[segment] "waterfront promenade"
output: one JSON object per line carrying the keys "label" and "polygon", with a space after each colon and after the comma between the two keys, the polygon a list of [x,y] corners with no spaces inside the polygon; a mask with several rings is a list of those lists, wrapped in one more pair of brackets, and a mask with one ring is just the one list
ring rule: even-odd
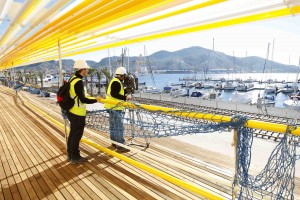
{"label": "waterfront promenade", "polygon": [[[38,112],[23,104],[20,100],[14,101],[13,96],[14,92],[0,85],[0,108],[1,112],[0,123],[0,145],[1,151],[0,176],[1,186],[0,199],[49,199],[204,199],[198,195],[131,165],[119,159],[85,144],[81,144],[83,156],[89,156],[89,161],[81,165],[71,165],[66,161],[64,131]],[[140,153],[143,148],[136,146],[131,146],[133,150],[123,155],[199,187],[227,199],[231,199],[231,182],[234,170],[234,160],[233,155],[222,154],[211,149],[206,149],[190,143],[169,138],[159,138],[150,140],[150,148]],[[53,99],[41,97],[22,91],[18,94],[26,102],[30,102],[57,121],[62,122],[59,108],[55,103]],[[86,129],[84,136],[96,142],[104,147],[109,147],[110,144],[107,133],[93,131]],[[166,164],[152,158],[157,157],[180,164],[195,171],[185,171],[177,166]],[[296,177],[295,197],[299,198],[299,177]],[[218,138],[203,138],[202,142],[213,143]],[[220,149],[233,149],[230,145],[218,143]],[[136,139],[136,144],[143,144],[143,140]],[[207,174],[206,178],[200,175],[198,174]],[[232,139],[226,137],[227,141]],[[264,149],[269,145],[265,144]]]}

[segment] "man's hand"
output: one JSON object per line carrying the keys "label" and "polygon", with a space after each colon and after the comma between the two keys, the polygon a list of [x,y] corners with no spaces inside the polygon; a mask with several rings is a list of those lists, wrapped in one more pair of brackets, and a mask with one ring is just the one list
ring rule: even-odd
{"label": "man's hand", "polygon": [[102,99],[105,99],[99,96],[96,97],[97,102],[101,102]]}
{"label": "man's hand", "polygon": [[132,98],[132,96],[130,94],[126,96],[126,101],[133,99]]}

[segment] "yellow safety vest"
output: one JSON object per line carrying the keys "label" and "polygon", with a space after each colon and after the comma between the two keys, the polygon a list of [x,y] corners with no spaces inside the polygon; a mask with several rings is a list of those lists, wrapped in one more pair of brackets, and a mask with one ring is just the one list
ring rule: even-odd
{"label": "yellow safety vest", "polygon": [[[75,78],[70,84],[70,88],[69,92],[72,99],[73,98],[75,102],[74,106],[68,111],[76,115],[81,116],[86,116],[86,104],[81,102],[78,96],[74,99],[74,98],[76,95],[75,91],[75,87],[74,87],[76,83],[80,80],[82,80],[79,78]],[[86,89],[84,86],[84,95],[88,98]],[[75,77],[74,75],[71,79]],[[94,99],[96,98],[92,97],[90,97]]]}
{"label": "yellow safety vest", "polygon": [[[120,101],[120,99],[115,98],[111,96],[111,84],[115,81],[119,82],[121,86],[121,89],[119,93],[120,95],[124,95],[124,89],[123,85],[119,79],[117,78],[113,78],[111,82],[110,82],[107,90],[106,99],[111,100],[115,100]],[[125,107],[119,106],[115,106],[117,105],[105,103],[104,106],[107,109],[119,110],[123,110],[124,108]]]}

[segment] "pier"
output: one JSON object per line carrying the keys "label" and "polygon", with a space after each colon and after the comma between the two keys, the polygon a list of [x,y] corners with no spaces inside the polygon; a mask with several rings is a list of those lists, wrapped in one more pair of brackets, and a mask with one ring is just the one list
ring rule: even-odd
{"label": "pier", "polygon": [[[89,157],[89,162],[81,165],[72,165],[67,162],[64,137],[64,131],[26,104],[28,100],[52,118],[63,123],[58,106],[49,98],[38,97],[22,90],[19,94],[24,102],[14,98],[14,91],[5,87],[0,86],[0,108],[2,114],[0,120],[1,129],[0,148],[4,153],[1,159],[1,185],[2,189],[0,195],[5,199],[17,199],[22,196],[31,199],[37,198],[66,199],[195,199],[202,199],[202,197],[192,192],[182,188],[133,166],[119,159],[85,144],[80,144],[83,155]],[[151,144],[144,154],[139,153],[142,149],[138,146],[131,146],[131,151],[123,155],[167,173],[182,180],[193,183],[198,187],[219,195],[225,199],[231,199],[231,182],[233,174],[233,158],[208,150],[203,149],[169,138],[151,139]],[[243,112],[236,107],[229,105],[226,110],[221,103],[215,108],[212,101],[206,101],[192,107],[193,98],[178,98],[172,102],[159,95],[152,95],[150,99],[145,96],[137,97],[136,101],[173,107],[193,109],[199,111],[230,115],[238,113],[245,113],[245,106]],[[110,146],[109,137],[107,133],[86,130],[84,135],[105,148]],[[262,119],[269,121],[286,123],[290,119],[286,116],[276,117],[269,109],[269,115],[247,112],[254,119]],[[184,166],[198,172],[187,172],[181,173],[179,168],[158,161],[152,158],[157,156]],[[276,141],[280,140],[279,134],[256,130],[255,135],[264,139]],[[298,175],[295,180],[295,197],[300,196],[299,186],[300,180]],[[210,173],[215,179],[201,177],[198,173]],[[142,145],[144,141],[137,138],[136,143]],[[293,117],[291,112],[288,117]]]}
{"label": "pier", "polygon": [[[1,112],[0,121],[0,145],[1,153],[0,174],[1,186],[0,199],[99,199],[202,199],[200,196],[135,167],[119,159],[85,144],[81,144],[82,155],[90,157],[86,164],[76,165],[69,164],[67,160],[65,145],[64,131],[32,109],[13,97],[15,92],[0,85],[0,108]],[[169,140],[160,141],[153,140],[146,152],[151,156],[158,156],[170,161],[180,163],[189,168],[220,176],[223,182],[227,181],[228,185],[214,183],[209,180],[203,180],[198,176],[192,173],[181,173],[175,168],[158,162],[143,154],[137,153],[142,149],[133,146],[132,151],[123,155],[168,173],[170,175],[188,182],[192,182],[196,186],[217,194],[228,200],[232,189],[229,187],[232,176],[232,172],[213,165],[188,156],[183,156],[171,150],[172,145],[181,146],[180,142]],[[51,100],[24,92],[19,93],[25,101],[31,101],[37,107],[54,119],[63,123],[58,106]],[[100,132],[96,133],[86,130],[84,135],[104,147],[110,147],[109,134]],[[220,156],[217,160],[225,164],[225,160]],[[142,144],[143,140],[136,140],[136,144]]]}

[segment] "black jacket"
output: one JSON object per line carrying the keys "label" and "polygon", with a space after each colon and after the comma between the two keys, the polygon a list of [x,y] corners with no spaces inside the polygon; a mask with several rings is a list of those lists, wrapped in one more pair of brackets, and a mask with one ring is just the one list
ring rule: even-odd
{"label": "black jacket", "polygon": [[74,86],[75,92],[77,95],[80,101],[81,102],[87,104],[92,104],[98,101],[95,99],[90,99],[85,97],[84,89],[84,85],[82,80],[83,76],[82,76],[78,73],[76,71],[75,75],[78,79],[79,78],[81,79],[77,82],[76,82]]}
{"label": "black jacket", "polygon": [[110,94],[111,96],[120,100],[122,100],[126,101],[126,90],[124,91],[124,95],[121,95],[119,94],[121,89],[121,84],[117,81],[113,81],[111,85],[111,94]]}

